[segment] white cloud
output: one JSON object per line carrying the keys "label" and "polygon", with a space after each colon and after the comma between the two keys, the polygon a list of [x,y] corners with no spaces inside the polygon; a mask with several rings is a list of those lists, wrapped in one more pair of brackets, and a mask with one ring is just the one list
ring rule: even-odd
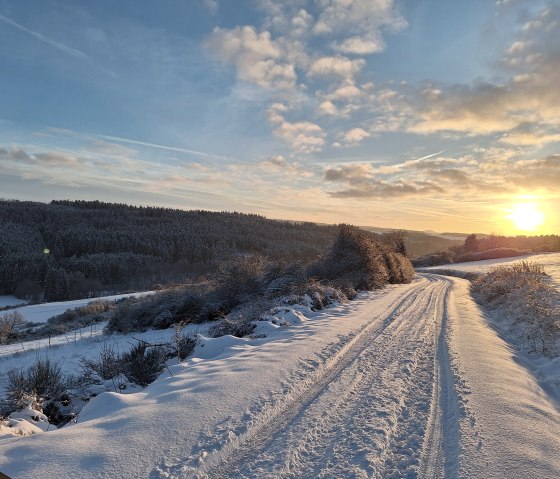
{"label": "white cloud", "polygon": [[332,47],[337,51],[348,54],[367,55],[384,50],[384,44],[381,34],[382,29],[387,28],[397,30],[404,28],[407,24],[396,8],[393,0],[318,0],[318,5],[322,10],[313,28],[313,32],[317,35],[335,34],[345,36],[343,40],[333,43]]}
{"label": "white cloud", "polygon": [[385,46],[381,38],[378,38],[350,37],[341,42],[335,42],[332,44],[332,48],[337,51],[345,54],[366,55],[377,53],[383,50]]}
{"label": "white cloud", "polygon": [[294,150],[304,153],[320,152],[325,142],[324,138],[325,134],[323,130],[316,124],[308,121],[302,121],[291,123],[284,120],[275,131],[275,134],[291,145]]}
{"label": "white cloud", "polygon": [[283,53],[279,45],[271,37],[269,31],[258,32],[250,25],[227,30],[216,27],[208,41],[208,45],[213,52],[225,62],[236,64],[238,78],[267,88],[286,89],[294,88],[297,78],[294,65],[283,61],[282,57]]}
{"label": "white cloud", "polygon": [[326,99],[333,101],[348,101],[355,100],[362,96],[363,94],[359,87],[355,85],[354,80],[346,79],[342,84],[338,86],[331,92],[326,95]]}
{"label": "white cloud", "polygon": [[210,13],[214,14],[218,11],[219,5],[218,0],[202,0],[203,4],[210,12]]}
{"label": "white cloud", "polygon": [[359,143],[370,136],[370,133],[361,128],[354,128],[344,133],[344,139],[347,143],[351,144],[355,144]]}
{"label": "white cloud", "polygon": [[324,115],[328,115],[337,116],[339,113],[337,107],[331,102],[332,101],[326,100],[319,105],[318,110],[319,113]]}
{"label": "white cloud", "polygon": [[310,66],[309,73],[312,76],[335,76],[343,78],[351,78],[361,70],[365,64],[364,59],[358,59],[352,60],[348,58],[340,56],[325,56],[315,60]]}
{"label": "white cloud", "polygon": [[288,143],[289,143],[294,150],[304,153],[320,152],[325,142],[324,138],[325,134],[319,125],[308,121],[302,121],[290,122],[285,119],[283,113],[287,112],[288,108],[283,103],[274,103],[269,108],[267,112],[269,122],[276,126],[274,133]]}

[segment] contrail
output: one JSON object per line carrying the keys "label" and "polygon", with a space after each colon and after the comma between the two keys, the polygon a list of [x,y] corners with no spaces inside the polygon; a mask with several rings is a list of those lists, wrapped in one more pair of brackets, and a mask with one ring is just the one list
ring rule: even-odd
{"label": "contrail", "polygon": [[119,137],[98,134],[94,134],[94,136],[111,141],[136,145],[144,146],[153,148],[185,153],[212,158],[220,159],[235,160],[235,158],[226,156],[220,155],[194,150],[178,147],[164,145],[152,143],[136,140]]}
{"label": "contrail", "polygon": [[420,161],[431,158],[432,157],[440,155],[446,151],[444,150],[442,150],[439,152],[428,155],[425,156],[412,161]]}
{"label": "contrail", "polygon": [[82,51],[71,47],[56,41],[40,33],[30,29],[5,16],[0,14],[0,21],[2,21],[25,33],[34,37],[40,41],[66,54],[79,59],[115,77],[115,73],[100,66],[96,65],[94,59]]}

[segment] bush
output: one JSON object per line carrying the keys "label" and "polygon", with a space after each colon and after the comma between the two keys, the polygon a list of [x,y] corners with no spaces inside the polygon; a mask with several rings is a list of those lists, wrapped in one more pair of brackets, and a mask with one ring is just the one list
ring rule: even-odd
{"label": "bush", "polygon": [[127,353],[122,356],[122,360],[124,368],[124,372],[128,379],[143,387],[147,386],[155,380],[163,370],[165,366],[166,354],[160,347],[154,347],[140,341]]}
{"label": "bush", "polygon": [[4,344],[8,342],[10,338],[14,333],[16,328],[24,323],[23,317],[20,313],[16,311],[12,311],[0,315],[0,344]]}
{"label": "bush", "polygon": [[192,353],[195,347],[197,342],[196,338],[190,335],[186,335],[182,333],[182,324],[176,324],[175,329],[175,349],[177,357],[180,363],[182,361]]}
{"label": "bush", "polygon": [[514,249],[512,248],[495,248],[477,252],[472,252],[461,255],[456,256],[453,262],[468,262],[503,258],[519,256],[528,254],[528,251]]}
{"label": "bush", "polygon": [[437,266],[446,264],[453,263],[455,255],[452,251],[440,251],[424,256],[419,257],[412,260],[413,267],[422,267]]}
{"label": "bush", "polygon": [[123,362],[120,355],[113,345],[109,345],[105,343],[102,347],[98,358],[91,359],[81,358],[81,365],[84,372],[84,376],[89,377],[94,373],[104,380],[109,380],[114,378],[124,372]]}
{"label": "bush", "polygon": [[325,259],[311,266],[308,274],[317,278],[331,281],[334,285],[348,287],[355,289],[369,290],[381,287],[388,282],[395,283],[410,282],[415,274],[411,262],[402,254],[392,248],[401,248],[401,241],[388,241],[373,234],[348,225],[341,225],[337,239]]}
{"label": "bush", "polygon": [[180,288],[158,293],[138,299],[127,301],[119,304],[110,318],[105,330],[110,333],[114,332],[127,333],[134,331],[144,331],[151,328],[160,329],[166,329],[178,323],[186,324],[210,321],[223,317],[236,305],[225,297],[222,290],[209,290],[208,284],[195,288],[184,289]]}
{"label": "bush", "polygon": [[132,331],[144,331],[150,328],[155,327],[159,329],[164,329],[169,327],[174,324],[175,313],[179,309],[180,295],[179,291],[166,291],[166,292],[150,295],[139,299],[127,301],[119,304],[107,324],[107,332],[113,332],[128,333]]}
{"label": "bush", "polygon": [[258,255],[245,255],[233,258],[219,265],[217,277],[218,284],[221,291],[224,296],[233,303],[237,304],[251,296],[262,292],[267,263],[265,257]]}
{"label": "bush", "polygon": [[6,390],[6,399],[12,410],[19,410],[31,404],[34,409],[42,410],[48,402],[56,400],[65,390],[67,381],[62,374],[60,366],[56,363],[52,362],[47,358],[37,358],[35,362],[27,371],[19,370],[12,370],[8,372],[8,382]]}
{"label": "bush", "polygon": [[532,352],[538,352],[548,356],[558,355],[558,341],[560,337],[560,296],[555,288],[548,283],[542,266],[534,263],[525,261],[509,266],[501,266],[474,280],[471,287],[474,297],[482,304],[496,311],[501,320],[506,319],[510,321],[510,331]]}

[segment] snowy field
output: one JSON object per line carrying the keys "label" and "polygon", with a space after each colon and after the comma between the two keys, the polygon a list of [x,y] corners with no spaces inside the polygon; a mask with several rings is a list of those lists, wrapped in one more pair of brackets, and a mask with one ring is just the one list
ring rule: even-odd
{"label": "snowy field", "polygon": [[[468,281],[423,273],[410,285],[393,286],[357,297],[355,301],[314,313],[304,308],[275,310],[269,322],[259,322],[257,333],[267,337],[209,339],[202,336],[193,356],[180,365],[173,361],[158,380],[140,392],[131,394],[105,393],[91,400],[84,408],[75,425],[29,437],[6,437],[0,441],[0,469],[15,479],[74,477],[224,478],[457,477],[482,478],[525,477],[560,477],[560,411],[534,375],[490,325],[469,293]],[[82,338],[73,345],[64,339],[47,354],[70,355],[72,347],[86,351],[99,337]],[[2,356],[2,368],[12,358],[12,352]],[[123,345],[131,338],[114,336]]]}
{"label": "snowy field", "polygon": [[155,293],[152,291],[145,291],[147,292],[142,292],[114,295],[95,298],[89,298],[70,301],[45,303],[25,306],[9,310],[19,312],[23,317],[25,321],[36,323],[43,323],[52,317],[61,314],[67,310],[83,306],[96,301],[116,301],[120,299],[134,296],[139,297]]}
{"label": "snowy field", "polygon": [[485,273],[497,266],[504,265],[509,265],[523,261],[528,261],[540,264],[545,267],[545,272],[550,275],[555,284],[560,288],[560,253],[547,253],[545,254],[534,254],[521,256],[510,258],[506,258],[460,263],[455,263],[423,268],[418,268],[419,271],[426,271],[442,269],[447,269],[460,271]]}
{"label": "snowy field", "polygon": [[5,295],[4,296],[0,296],[0,308],[2,308],[8,306],[17,306],[21,305],[26,304],[26,301],[15,297],[16,296]]}

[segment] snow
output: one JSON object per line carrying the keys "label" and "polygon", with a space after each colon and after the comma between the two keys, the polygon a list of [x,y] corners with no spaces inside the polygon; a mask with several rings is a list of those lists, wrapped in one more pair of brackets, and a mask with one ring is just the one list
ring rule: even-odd
{"label": "snow", "polygon": [[[198,329],[199,342],[192,357],[181,363],[171,362],[168,369],[149,387],[131,394],[108,392],[98,395],[85,406],[74,425],[28,437],[12,436],[2,438],[6,425],[0,429],[0,470],[15,479],[71,477],[145,477],[156,478],[285,477],[289,478],[390,477],[560,477],[560,412],[542,382],[543,377],[554,373],[558,363],[541,363],[541,378],[496,330],[491,320],[471,298],[468,281],[424,273],[410,285],[390,286],[383,290],[359,295],[356,300],[317,312],[301,307],[274,308],[249,337],[207,338],[205,328]],[[117,334],[103,339],[100,335],[70,342],[59,339],[58,345],[44,352],[71,364],[79,354],[95,354],[103,340],[116,341],[121,349],[132,337]],[[3,354],[2,371],[9,365],[32,360],[31,352]],[[170,330],[145,332],[134,336],[160,342],[174,333]]]}
{"label": "snow", "polygon": [[446,269],[459,271],[484,273],[489,271],[497,266],[514,264],[523,261],[530,261],[544,266],[546,272],[552,279],[555,284],[560,288],[560,253],[547,253],[543,254],[533,254],[509,258],[505,258],[459,263],[455,263],[429,267],[418,268],[418,271],[426,271]]}
{"label": "snow", "polygon": [[5,295],[4,296],[0,296],[0,308],[2,308],[8,306],[15,306],[22,305],[27,303],[27,301],[14,297],[16,296]]}
{"label": "snow", "polygon": [[20,313],[26,322],[43,323],[52,317],[63,313],[67,310],[83,306],[98,301],[116,301],[120,299],[134,296],[139,297],[152,294],[155,291],[147,291],[145,292],[131,293],[107,296],[95,298],[89,298],[69,301],[44,303],[15,308],[10,311],[16,311]]}
{"label": "snow", "polygon": [[[104,345],[113,346],[117,351],[124,352],[129,350],[131,346],[136,343],[136,338],[153,344],[171,341],[175,333],[173,328],[162,330],[152,330],[142,333],[136,333],[132,335],[113,334],[105,335],[102,330],[107,323],[98,323],[69,333],[42,339],[7,345],[0,345],[0,385],[6,381],[8,371],[12,369],[27,368],[35,362],[37,357],[47,357],[51,360],[60,364],[64,374],[77,376],[82,373],[81,358],[93,359],[98,357]],[[184,334],[206,333],[210,325],[206,323],[197,325],[188,325],[183,330]],[[0,397],[3,395],[0,389]]]}
{"label": "snow", "polygon": [[453,285],[448,308],[450,324],[449,341],[451,345],[451,354],[462,411],[461,432],[460,477],[560,477],[560,413],[554,402],[539,385],[537,379],[524,365],[518,354],[488,325],[489,320],[469,296],[469,281],[451,277]]}

